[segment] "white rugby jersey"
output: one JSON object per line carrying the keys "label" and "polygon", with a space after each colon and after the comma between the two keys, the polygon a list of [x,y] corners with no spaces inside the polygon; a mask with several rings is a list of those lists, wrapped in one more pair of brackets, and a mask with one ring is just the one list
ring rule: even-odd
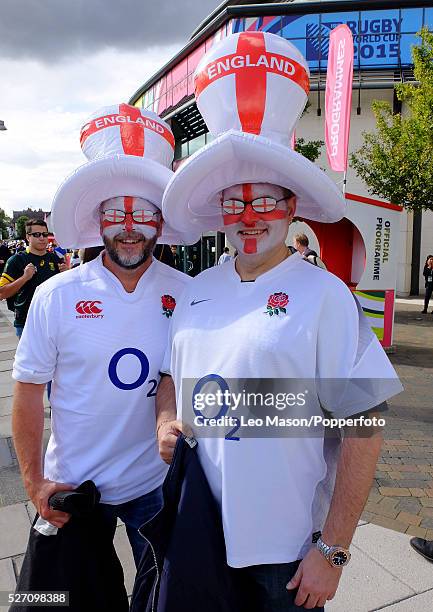
{"label": "white rugby jersey", "polygon": [[[173,317],[171,333],[163,370],[172,374],[175,383],[179,418],[183,418],[181,384],[187,377],[196,380],[211,374],[227,379],[289,378],[312,380],[317,395],[313,402],[339,417],[358,414],[376,406],[402,389],[395,372],[349,289],[335,276],[306,262],[296,253],[252,282],[241,282],[232,261],[205,271],[190,283]],[[313,533],[322,529],[333,492],[340,440],[324,439],[322,428],[317,436],[243,437],[244,428],[234,431],[230,425],[220,437],[203,437],[199,427],[192,426],[198,441],[199,455],[211,488],[221,507],[228,562],[233,567],[289,562],[302,558],[311,546]],[[346,392],[333,399],[323,379],[356,379],[380,379],[376,384],[364,385],[362,394],[349,385]],[[185,399],[183,414],[188,411],[192,398],[191,393]]]}
{"label": "white rugby jersey", "polygon": [[134,292],[127,293],[118,279],[104,267],[100,255],[96,260],[59,275],[39,287],[33,299],[23,334],[17,349],[12,378],[27,383],[45,383],[53,379],[51,396],[52,416],[52,431],[45,457],[45,476],[52,480],[77,485],[87,479],[92,479],[100,491],[103,503],[118,504],[134,499],[158,487],[166,475],[166,466],[159,457],[155,431],[155,397],[161,364],[166,347],[168,330],[173,308],[190,278],[158,261],[154,260],[141,278]]}

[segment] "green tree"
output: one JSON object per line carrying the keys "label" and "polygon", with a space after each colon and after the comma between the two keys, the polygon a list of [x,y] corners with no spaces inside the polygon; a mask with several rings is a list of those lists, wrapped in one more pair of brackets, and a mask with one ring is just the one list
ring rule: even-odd
{"label": "green tree", "polygon": [[295,151],[299,153],[308,159],[312,162],[315,162],[320,155],[321,149],[325,143],[321,140],[315,141],[307,141],[306,143],[304,138],[297,138],[295,144]]}
{"label": "green tree", "polygon": [[25,239],[26,237],[26,232],[25,225],[26,221],[28,221],[29,217],[25,215],[22,215],[17,219],[16,224],[16,230],[17,238],[21,239]]}
{"label": "green tree", "polygon": [[396,85],[396,94],[399,100],[405,103],[407,111],[404,115],[393,113],[390,105],[382,101],[373,101],[372,108],[378,130],[374,133],[363,133],[364,142],[361,148],[351,156],[351,163],[357,173],[366,183],[370,193],[402,205],[408,210],[419,211],[424,209],[433,210],[433,33],[424,28],[419,34],[422,43],[412,49],[414,68],[415,82]]}
{"label": "green tree", "polygon": [[9,225],[10,227],[11,220],[6,214],[4,210],[0,207],[0,234],[2,239],[8,238],[9,235],[8,230]]}

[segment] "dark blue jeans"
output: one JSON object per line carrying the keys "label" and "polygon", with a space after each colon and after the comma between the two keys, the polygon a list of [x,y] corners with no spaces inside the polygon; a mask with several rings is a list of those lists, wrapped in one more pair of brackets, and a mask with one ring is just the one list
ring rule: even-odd
{"label": "dark blue jeans", "polygon": [[[294,612],[305,611],[304,606],[297,606],[294,602],[298,589],[287,591],[286,585],[296,572],[300,560],[289,563],[251,566],[243,568],[233,568],[232,571],[241,609],[250,612]],[[313,608],[318,612],[323,612],[324,608]]]}
{"label": "dark blue jeans", "polygon": [[138,528],[156,514],[160,509],[162,505],[162,495],[161,486],[153,491],[135,499],[118,505],[100,504],[105,518],[111,523],[113,531],[113,537],[116,528],[117,518],[123,521],[132,550],[136,567],[137,567],[142,555],[143,549],[146,542],[138,532]]}

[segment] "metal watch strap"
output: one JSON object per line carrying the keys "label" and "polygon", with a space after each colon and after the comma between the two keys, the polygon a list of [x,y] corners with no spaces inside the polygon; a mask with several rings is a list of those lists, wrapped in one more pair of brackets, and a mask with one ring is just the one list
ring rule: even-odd
{"label": "metal watch strap", "polygon": [[332,547],[328,545],[323,541],[321,537],[319,537],[316,543],[316,545],[320,552],[328,559],[328,557],[332,549]]}

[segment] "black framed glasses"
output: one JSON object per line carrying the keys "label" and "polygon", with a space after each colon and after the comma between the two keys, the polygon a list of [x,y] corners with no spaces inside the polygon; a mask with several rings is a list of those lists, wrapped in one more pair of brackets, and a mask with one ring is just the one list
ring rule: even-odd
{"label": "black framed glasses", "polygon": [[245,201],[233,198],[222,201],[221,205],[224,213],[227,214],[238,215],[243,213],[247,204],[250,204],[252,208],[256,213],[263,214],[275,210],[279,202],[289,199],[292,196],[286,196],[279,199],[269,196],[262,196],[249,201]]}
{"label": "black framed glasses", "polygon": [[123,223],[125,220],[127,215],[131,215],[134,222],[140,224],[148,223],[153,220],[159,220],[160,216],[160,212],[154,212],[142,209],[136,210],[130,212],[122,210],[116,209],[108,209],[102,212],[104,219],[108,222],[117,224]]}
{"label": "black framed glasses", "polygon": [[41,237],[45,238],[49,237],[50,233],[48,232],[41,232],[35,231],[37,232],[28,232],[27,234],[28,236],[32,236],[36,238],[40,238]]}

